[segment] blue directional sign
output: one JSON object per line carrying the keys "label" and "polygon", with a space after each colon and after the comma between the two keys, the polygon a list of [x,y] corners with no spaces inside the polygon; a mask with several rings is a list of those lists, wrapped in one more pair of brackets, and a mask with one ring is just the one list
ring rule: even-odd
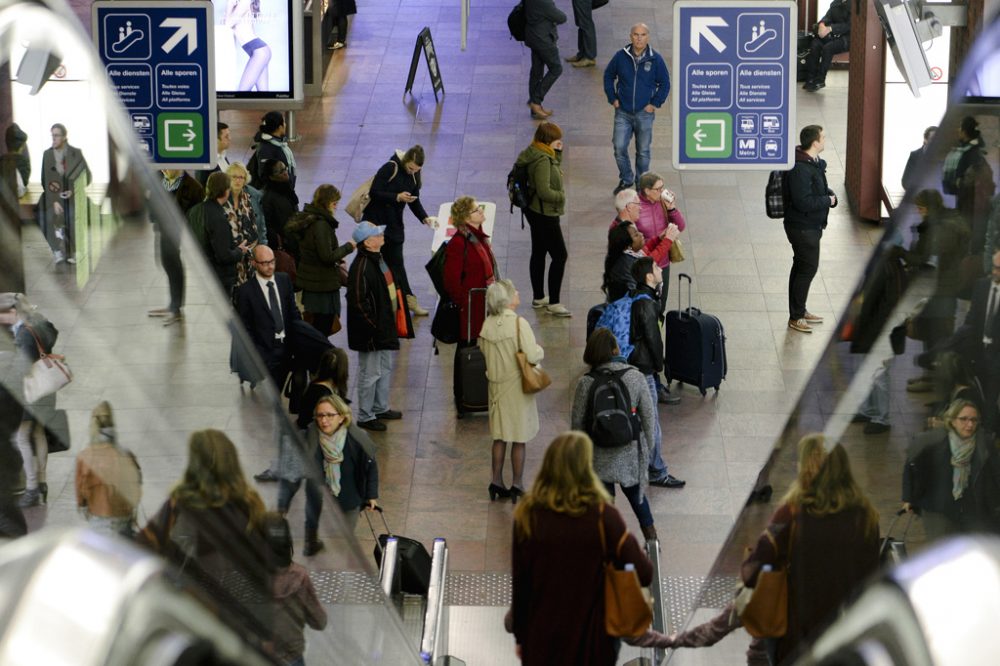
{"label": "blue directional sign", "polygon": [[92,23],[95,41],[110,81],[130,115],[133,128],[154,166],[161,168],[202,169],[211,167],[216,160],[217,142],[215,127],[217,113],[214,81],[213,6],[209,0],[97,0],[92,7]]}
{"label": "blue directional sign", "polygon": [[673,93],[673,165],[678,169],[730,170],[735,169],[771,170],[792,167],[794,162],[796,57],[797,6],[794,0],[677,0],[674,5],[674,35],[673,58],[676,86]]}

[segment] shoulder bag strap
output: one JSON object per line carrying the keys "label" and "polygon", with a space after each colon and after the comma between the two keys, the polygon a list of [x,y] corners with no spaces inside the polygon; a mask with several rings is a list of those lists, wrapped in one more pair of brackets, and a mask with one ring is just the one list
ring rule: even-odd
{"label": "shoulder bag strap", "polygon": [[517,346],[517,350],[519,353],[522,352],[522,348],[520,336],[520,331],[519,326],[521,317],[516,315],[516,328]]}
{"label": "shoulder bag strap", "polygon": [[26,330],[30,333],[34,340],[39,353],[42,358],[46,357],[48,355],[45,351],[40,340],[40,339],[31,326],[26,323],[22,324]]}

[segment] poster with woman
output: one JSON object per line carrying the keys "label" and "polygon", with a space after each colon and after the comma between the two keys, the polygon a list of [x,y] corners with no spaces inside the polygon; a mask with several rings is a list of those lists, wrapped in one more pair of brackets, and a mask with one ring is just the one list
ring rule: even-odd
{"label": "poster with woman", "polygon": [[291,50],[292,44],[293,0],[213,0],[215,11],[216,79],[217,95],[222,98],[289,98],[293,96]]}

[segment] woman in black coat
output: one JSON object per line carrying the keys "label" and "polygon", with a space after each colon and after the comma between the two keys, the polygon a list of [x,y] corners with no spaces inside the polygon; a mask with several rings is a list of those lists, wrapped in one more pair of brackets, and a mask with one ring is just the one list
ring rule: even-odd
{"label": "woman in black coat", "polygon": [[972,401],[958,398],[952,402],[944,414],[945,427],[929,431],[917,436],[909,453],[903,475],[903,509],[921,514],[928,537],[933,540],[946,535],[979,530],[997,531],[1000,514],[1000,495],[997,478],[997,453],[985,430],[980,428],[980,410]]}
{"label": "woman in black coat", "polygon": [[331,492],[335,496],[349,526],[353,528],[357,521],[360,509],[377,510],[379,475],[374,446],[367,434],[353,425],[353,417],[349,406],[337,394],[319,398],[314,411],[314,420],[307,432],[307,448],[313,451],[317,446],[321,453],[325,481]]}
{"label": "woman in black coat", "polygon": [[382,256],[392,272],[396,283],[402,290],[412,313],[419,316],[427,315],[428,311],[420,306],[409,284],[403,257],[403,245],[405,238],[403,219],[404,208],[408,206],[415,216],[428,227],[433,227],[435,220],[427,214],[419,199],[421,183],[421,170],[424,164],[425,155],[422,145],[413,145],[405,153],[397,150],[390,160],[381,167],[374,177],[370,190],[370,201],[364,210],[363,219],[379,226],[385,226],[385,243],[382,249]]}

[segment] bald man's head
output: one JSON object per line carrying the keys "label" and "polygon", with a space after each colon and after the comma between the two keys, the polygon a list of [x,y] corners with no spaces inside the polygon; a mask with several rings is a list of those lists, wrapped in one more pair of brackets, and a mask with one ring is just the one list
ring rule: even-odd
{"label": "bald man's head", "polygon": [[275,264],[274,253],[268,246],[258,244],[253,251],[253,263],[258,274],[261,278],[270,279],[273,277],[275,270]]}

